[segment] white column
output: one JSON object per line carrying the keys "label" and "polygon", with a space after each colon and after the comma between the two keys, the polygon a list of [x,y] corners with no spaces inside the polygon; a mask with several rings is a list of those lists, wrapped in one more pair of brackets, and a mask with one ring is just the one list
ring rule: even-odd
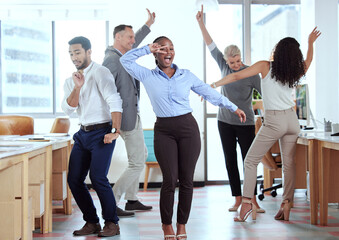
{"label": "white column", "polygon": [[[327,1],[319,0],[301,0],[301,9],[302,13],[301,18],[301,30],[304,46],[307,46],[307,36],[314,26],[317,26],[322,33],[316,42],[315,47],[315,53],[312,65],[307,75],[307,81],[310,86],[310,95],[311,109],[316,119],[322,122],[324,118],[333,122],[339,122],[339,95],[338,62],[338,1],[332,0]],[[306,48],[304,52],[306,58]]]}

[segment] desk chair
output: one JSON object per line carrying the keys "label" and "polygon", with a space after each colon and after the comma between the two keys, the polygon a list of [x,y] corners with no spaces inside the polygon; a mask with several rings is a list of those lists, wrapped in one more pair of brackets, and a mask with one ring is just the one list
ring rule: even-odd
{"label": "desk chair", "polygon": [[70,128],[70,122],[69,118],[65,117],[57,117],[59,118],[55,118],[54,122],[51,129],[50,133],[68,133],[68,132]]}
{"label": "desk chair", "polygon": [[32,117],[23,115],[0,115],[0,135],[23,135],[34,134],[34,120]]}
{"label": "desk chair", "polygon": [[[273,186],[275,177],[276,178],[282,178],[282,163],[281,158],[279,141],[277,141],[269,150],[265,155],[262,160],[262,162],[264,166],[264,181],[263,188],[261,188],[261,193],[262,194],[258,195],[259,200],[263,200],[264,198],[264,193],[270,191],[272,197],[276,197],[277,194],[276,191],[278,188],[282,188],[282,184],[278,184]],[[256,133],[257,133],[262,125],[263,118],[259,117],[256,121]]]}
{"label": "desk chair", "polygon": [[146,191],[147,190],[149,174],[150,168],[155,168],[159,167],[159,165],[156,159],[154,152],[154,133],[153,129],[144,129],[144,136],[145,144],[147,148],[148,154],[148,156],[145,163],[146,165],[145,173],[144,186],[144,191]]}
{"label": "desk chair", "polygon": [[260,99],[254,99],[253,101],[252,99],[252,104],[253,110],[257,116],[258,115],[260,115],[256,113],[260,112],[257,110],[260,110],[261,116],[263,113],[264,109],[263,105],[263,101]]}

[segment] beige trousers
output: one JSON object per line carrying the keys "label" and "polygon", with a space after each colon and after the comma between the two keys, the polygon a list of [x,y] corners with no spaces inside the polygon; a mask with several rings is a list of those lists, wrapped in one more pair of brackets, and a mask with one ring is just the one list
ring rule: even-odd
{"label": "beige trousers", "polygon": [[244,188],[243,195],[244,197],[253,198],[253,190],[256,184],[257,174],[257,166],[261,161],[266,152],[270,149],[275,142],[279,140],[283,169],[283,186],[284,190],[283,195],[283,200],[287,199],[288,200],[293,201],[295,181],[295,166],[294,157],[296,149],[296,143],[298,135],[300,131],[299,123],[295,112],[292,108],[285,110],[269,110],[265,111],[264,122],[256,136],[245,158],[245,165]]}
{"label": "beige trousers", "polygon": [[139,188],[139,180],[141,172],[144,168],[148,153],[144,142],[144,138],[142,125],[139,114],[136,120],[136,125],[134,130],[128,131],[121,131],[121,136],[125,143],[128,159],[128,166],[116,182],[113,187],[113,191],[115,198],[117,205],[125,192],[125,200],[138,200],[137,195]]}

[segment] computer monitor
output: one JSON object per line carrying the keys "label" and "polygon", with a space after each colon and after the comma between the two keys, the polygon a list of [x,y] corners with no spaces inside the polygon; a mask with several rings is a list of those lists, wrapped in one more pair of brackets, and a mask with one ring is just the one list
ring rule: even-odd
{"label": "computer monitor", "polygon": [[309,98],[308,85],[306,84],[300,84],[302,85],[298,85],[295,90],[296,104],[296,112],[300,125],[301,126],[305,127],[310,126],[310,115]]}

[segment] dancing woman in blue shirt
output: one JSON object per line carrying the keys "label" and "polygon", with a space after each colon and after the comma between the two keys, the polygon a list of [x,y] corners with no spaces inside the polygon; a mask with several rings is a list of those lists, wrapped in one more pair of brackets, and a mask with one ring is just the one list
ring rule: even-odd
{"label": "dancing woman in blue shirt", "polygon": [[[192,109],[189,103],[189,98],[190,90],[200,95],[208,101],[217,106],[226,108],[238,115],[240,123],[246,121],[246,114],[226,98],[199,79],[192,73],[188,70],[180,69],[176,65],[172,63],[175,55],[173,43],[166,37],[162,36],[154,40],[153,44],[129,51],[120,58],[121,63],[130,75],[142,82],[146,90],[157,118],[154,128],[154,146],[155,154],[163,175],[163,180],[160,197],[160,207],[162,226],[166,240],[175,239],[187,239],[185,224],[187,223],[191,207],[193,188],[193,177],[196,163],[200,153],[201,147],[200,135],[198,126],[194,118],[191,113]],[[139,57],[150,54],[152,52],[156,60],[157,67],[151,70],[137,64],[136,61]],[[175,187],[179,179],[179,197],[177,213],[177,234],[175,235],[172,226],[172,221]]]}

